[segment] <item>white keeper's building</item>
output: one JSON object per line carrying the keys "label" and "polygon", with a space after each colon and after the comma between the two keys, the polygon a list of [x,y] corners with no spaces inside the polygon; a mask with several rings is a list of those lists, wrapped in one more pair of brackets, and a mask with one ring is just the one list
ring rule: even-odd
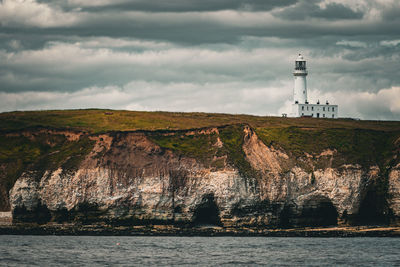
{"label": "white keeper's building", "polygon": [[295,61],[295,69],[293,73],[294,77],[294,90],[293,97],[294,95],[291,117],[304,117],[327,118],[338,118],[338,105],[331,105],[327,100],[325,104],[320,104],[319,100],[314,104],[308,102],[307,97],[307,88],[306,77],[308,74],[306,66],[306,62],[300,53],[298,57]]}

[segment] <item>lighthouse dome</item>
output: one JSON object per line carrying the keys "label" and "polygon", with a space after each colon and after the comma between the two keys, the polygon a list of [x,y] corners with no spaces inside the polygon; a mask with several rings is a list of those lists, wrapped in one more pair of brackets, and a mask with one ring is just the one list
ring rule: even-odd
{"label": "lighthouse dome", "polygon": [[304,61],[304,59],[302,55],[300,53],[296,60],[297,61]]}

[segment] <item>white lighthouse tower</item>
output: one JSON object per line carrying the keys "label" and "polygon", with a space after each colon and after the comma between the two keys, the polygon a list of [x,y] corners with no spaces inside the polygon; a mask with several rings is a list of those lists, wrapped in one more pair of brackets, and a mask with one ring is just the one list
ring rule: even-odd
{"label": "white lighthouse tower", "polygon": [[314,104],[309,103],[307,97],[307,88],[306,77],[308,74],[306,66],[306,62],[300,53],[295,62],[295,69],[293,73],[294,77],[293,103],[292,108],[292,117],[305,117],[328,118],[337,118],[338,110],[338,105],[330,105],[328,101],[326,101],[326,104],[320,104],[319,100]]}
{"label": "white lighthouse tower", "polygon": [[303,104],[307,103],[307,88],[306,77],[308,73],[306,69],[306,62],[301,54],[299,54],[299,55],[295,62],[295,69],[293,73],[294,77],[294,102],[297,103],[303,103]]}

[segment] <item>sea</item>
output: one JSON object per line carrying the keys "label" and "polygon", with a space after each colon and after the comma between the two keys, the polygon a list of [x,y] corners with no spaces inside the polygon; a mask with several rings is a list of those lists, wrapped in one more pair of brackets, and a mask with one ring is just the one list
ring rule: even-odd
{"label": "sea", "polygon": [[359,238],[299,238],[257,237],[174,237],[134,236],[40,236],[15,235],[1,235],[0,240],[0,266],[178,266],[289,266],[400,266],[400,238],[371,238],[367,237]]}

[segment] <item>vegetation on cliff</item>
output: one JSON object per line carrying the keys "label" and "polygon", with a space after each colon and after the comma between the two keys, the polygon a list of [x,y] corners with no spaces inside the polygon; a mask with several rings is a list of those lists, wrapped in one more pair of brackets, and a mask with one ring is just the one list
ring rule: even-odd
{"label": "vegetation on cliff", "polygon": [[307,153],[314,156],[320,154],[326,150],[333,150],[343,157],[338,157],[335,163],[336,166],[346,163],[350,164],[359,164],[363,166],[370,166],[375,164],[381,167],[387,164],[393,156],[395,147],[394,144],[399,137],[400,131],[391,129],[381,130],[353,128],[313,128],[293,127],[273,128],[257,128],[256,131],[258,136],[265,144],[279,147],[286,151],[291,153],[297,157],[303,156]]}
{"label": "vegetation on cliff", "polygon": [[169,132],[165,133],[159,132],[154,132],[148,133],[149,138],[155,143],[161,147],[165,149],[169,149],[178,154],[196,158],[206,166],[211,166],[214,158],[219,148],[215,145],[217,141],[217,136],[215,133],[207,134],[196,132],[191,133],[187,134],[181,131],[177,132]]}
{"label": "vegetation on cliff", "polygon": [[12,187],[20,175],[25,171],[35,171],[38,179],[46,171],[58,169],[57,168],[62,166],[64,170],[72,171],[77,168],[82,159],[89,153],[93,146],[93,142],[89,140],[88,136],[83,137],[76,141],[68,141],[65,136],[60,134],[45,134],[18,135],[14,134],[0,134],[0,166],[2,166],[0,177],[0,210],[6,210],[9,208],[8,201],[8,192]]}

